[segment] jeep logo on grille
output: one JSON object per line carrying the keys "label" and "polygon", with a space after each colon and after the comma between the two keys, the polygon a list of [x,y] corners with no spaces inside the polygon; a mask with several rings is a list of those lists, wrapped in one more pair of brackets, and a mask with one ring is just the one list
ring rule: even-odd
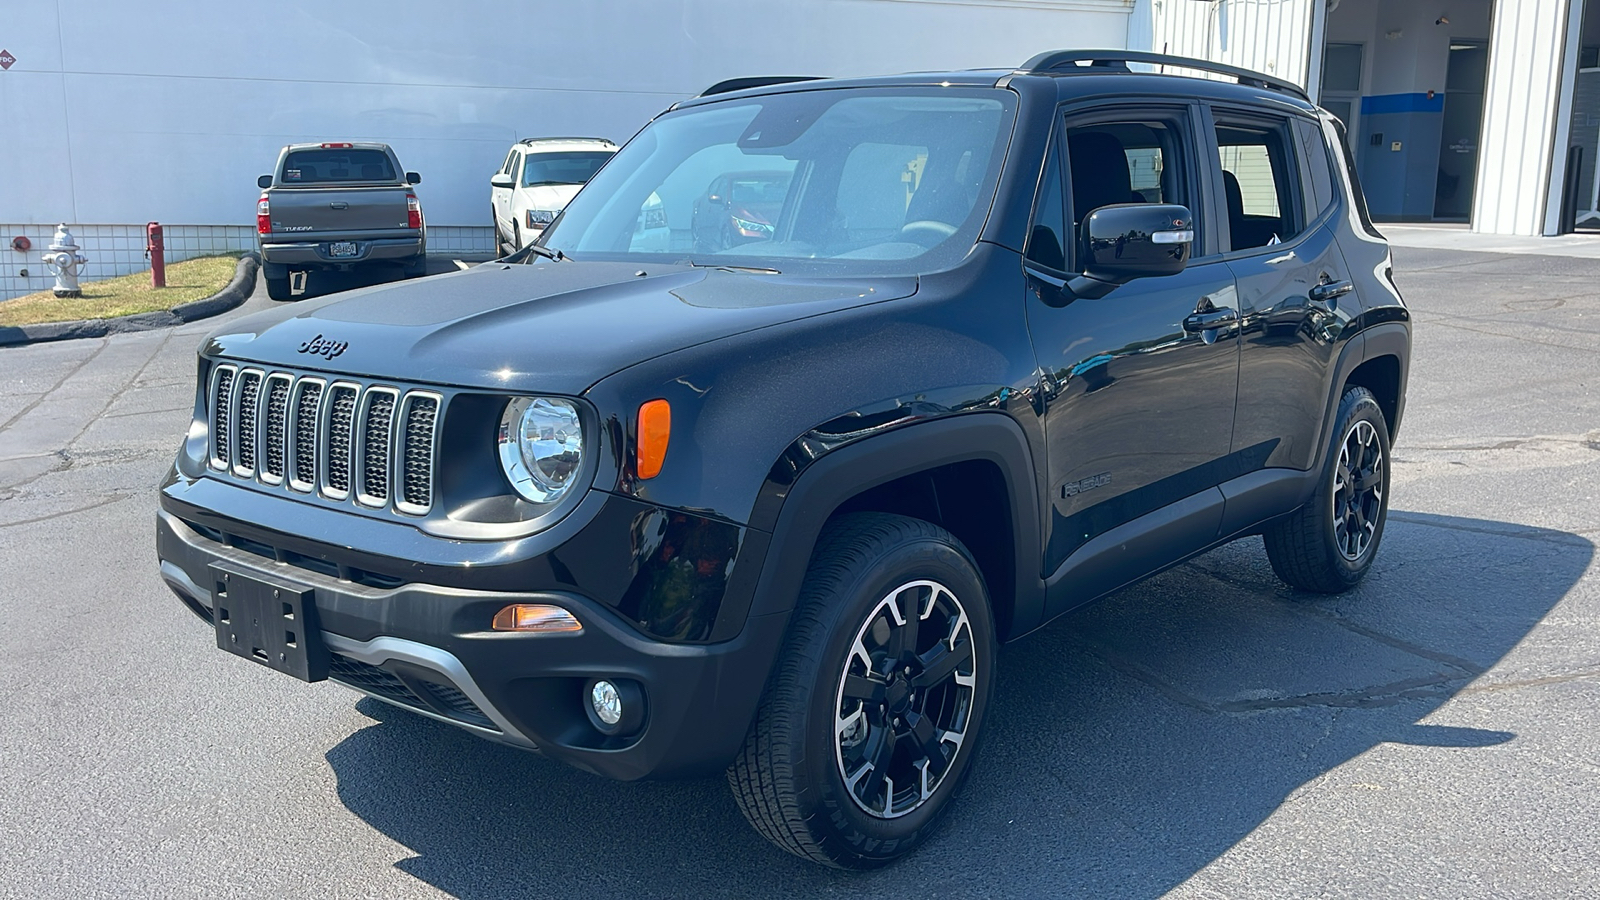
{"label": "jeep logo on grille", "polygon": [[319,333],[315,338],[302,343],[298,348],[298,352],[322,356],[330,361],[340,355],[347,349],[348,342],[327,340]]}

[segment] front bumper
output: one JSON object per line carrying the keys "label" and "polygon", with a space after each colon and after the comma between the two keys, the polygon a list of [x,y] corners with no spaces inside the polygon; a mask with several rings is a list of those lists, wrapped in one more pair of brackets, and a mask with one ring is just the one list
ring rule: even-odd
{"label": "front bumper", "polygon": [[[290,581],[310,588],[324,638],[334,658],[329,677],[378,698],[451,723],[488,738],[540,752],[583,769],[618,779],[712,774],[726,767],[740,747],[783,635],[788,613],[751,617],[733,639],[707,645],[650,640],[606,606],[576,592],[559,590],[513,591],[467,589],[415,583],[379,588],[263,556],[260,531],[237,541],[164,508],[157,515],[157,542],[163,578],[186,605],[209,622],[213,605],[212,562],[223,562],[262,578]],[[589,678],[631,679],[642,688],[646,703],[646,721],[634,735],[608,737],[590,724],[582,703]],[[492,632],[488,627],[494,613],[509,603],[549,603],[569,609],[584,625],[582,633],[541,635]]]}
{"label": "front bumper", "polygon": [[424,241],[420,234],[412,237],[363,240],[348,239],[356,244],[357,252],[355,256],[335,257],[329,254],[330,243],[347,240],[341,237],[308,241],[274,242],[262,241],[261,248],[263,262],[274,265],[317,266],[340,266],[380,261],[391,262],[414,259],[425,252]]}

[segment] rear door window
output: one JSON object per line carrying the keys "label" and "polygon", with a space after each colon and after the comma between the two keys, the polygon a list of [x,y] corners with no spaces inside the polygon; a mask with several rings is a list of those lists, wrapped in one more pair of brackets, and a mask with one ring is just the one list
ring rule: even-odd
{"label": "rear door window", "polygon": [[380,150],[347,148],[343,149],[312,149],[292,151],[287,155],[284,165],[283,182],[290,184],[337,182],[390,182],[398,180],[393,164],[388,154]]}
{"label": "rear door window", "polygon": [[1298,237],[1305,224],[1301,174],[1296,166],[1289,120],[1233,120],[1224,113],[1217,113],[1217,137],[1226,213],[1229,224],[1231,249],[1237,251],[1275,245]]}

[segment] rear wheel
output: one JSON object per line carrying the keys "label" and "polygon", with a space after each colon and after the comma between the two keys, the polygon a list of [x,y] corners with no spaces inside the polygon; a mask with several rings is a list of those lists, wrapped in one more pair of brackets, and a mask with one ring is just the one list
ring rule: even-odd
{"label": "rear wheel", "polygon": [[727,776],[742,813],[762,835],[795,855],[838,867],[867,868],[885,864],[917,847],[933,831],[970,769],[992,686],[995,638],[985,585],[970,555],[955,537],[929,522],[887,514],[864,513],[845,516],[830,525],[818,543],[792,621],[791,632],[742,751]]}
{"label": "rear wheel", "polygon": [[1263,535],[1268,557],[1277,576],[1294,587],[1321,593],[1338,593],[1355,586],[1369,571],[1382,537],[1388,505],[1390,439],[1383,413],[1372,393],[1363,387],[1350,387],[1342,397],[1334,435],[1337,441],[1329,456],[1328,468],[1314,498],[1292,516],[1268,529]]}

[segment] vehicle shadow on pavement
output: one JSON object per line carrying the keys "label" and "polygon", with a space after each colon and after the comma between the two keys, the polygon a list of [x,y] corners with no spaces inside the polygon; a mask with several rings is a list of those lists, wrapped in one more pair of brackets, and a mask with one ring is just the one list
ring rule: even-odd
{"label": "vehicle shadow on pavement", "polygon": [[[1077,612],[1004,650],[985,747],[943,830],[917,853],[884,871],[845,874],[800,861],[765,843],[745,824],[722,780],[622,784],[593,776],[364,698],[358,709],[378,721],[328,751],[343,804],[416,855],[396,865],[418,879],[455,896],[802,896],[849,890],[853,896],[1161,896],[1209,865],[1296,795],[1341,786],[1337,766],[1385,742],[1464,752],[1516,742],[1511,732],[1422,722],[1523,642],[1581,578],[1594,557],[1594,545],[1578,535],[1512,524],[1397,511],[1391,516],[1379,563],[1361,588],[1334,598],[1297,593],[1274,579],[1258,538],[1234,543]],[[1514,679],[1510,662],[1483,681]]]}

